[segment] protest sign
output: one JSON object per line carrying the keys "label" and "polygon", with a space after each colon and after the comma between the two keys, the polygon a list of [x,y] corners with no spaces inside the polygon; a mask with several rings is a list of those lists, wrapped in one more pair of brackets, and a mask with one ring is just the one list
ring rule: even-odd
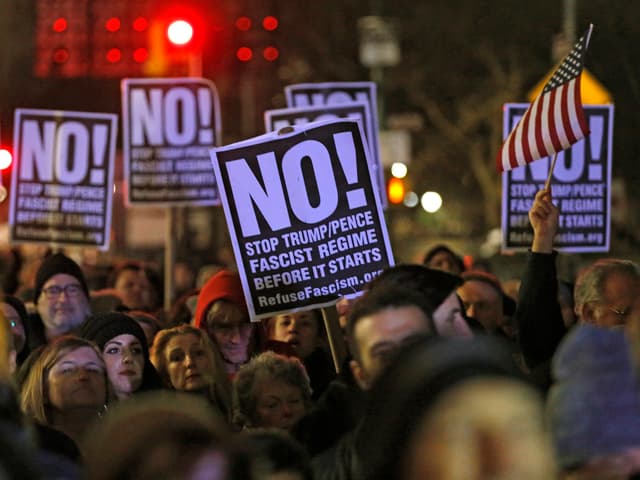
{"label": "protest sign", "polygon": [[365,284],[393,262],[392,254],[373,175],[369,167],[362,129],[358,121],[342,121],[311,123],[274,132],[239,143],[211,150],[211,155],[237,263],[252,320],[298,309],[306,309],[330,305],[343,296],[352,296],[360,292]]}
{"label": "protest sign", "polygon": [[356,102],[366,102],[369,107],[369,114],[365,121],[365,129],[366,139],[371,155],[371,163],[376,167],[374,174],[382,205],[386,208],[387,202],[384,174],[379,148],[377,106],[377,90],[375,82],[331,82],[327,83],[309,83],[289,85],[284,88],[288,107],[306,107],[350,104]]}
{"label": "protest sign", "polygon": [[11,185],[10,210],[10,241],[17,243],[44,243],[57,245],[93,246],[103,249],[108,249],[110,235],[117,115],[77,112],[25,109],[17,109],[15,113],[14,147],[15,165]]}
{"label": "protest sign", "polygon": [[177,78],[155,79],[123,79],[122,88],[124,161],[125,180],[128,187],[127,203],[131,205],[219,205],[219,196],[207,150],[220,142],[220,112],[218,95],[214,84],[208,80],[197,78]]}
{"label": "protest sign", "polygon": [[[552,175],[551,188],[554,202],[560,210],[559,227],[554,243],[556,249],[568,252],[605,252],[609,250],[611,209],[611,188],[613,105],[592,105],[583,107],[591,134],[560,153]],[[525,250],[531,246],[533,232],[528,219],[528,213],[536,192],[543,188],[549,171],[550,156],[524,166],[516,168],[503,174],[502,224],[503,238],[503,248],[507,250]],[[506,104],[505,109],[503,133],[506,137],[526,110],[528,104]]]}
{"label": "protest sign", "polygon": [[360,120],[362,124],[366,139],[371,135],[368,133],[369,105],[365,102],[359,101],[347,104],[330,105],[315,107],[292,107],[279,109],[267,110],[264,115],[266,131],[276,131],[283,127],[290,126],[301,125],[312,122],[336,120],[343,119]]}

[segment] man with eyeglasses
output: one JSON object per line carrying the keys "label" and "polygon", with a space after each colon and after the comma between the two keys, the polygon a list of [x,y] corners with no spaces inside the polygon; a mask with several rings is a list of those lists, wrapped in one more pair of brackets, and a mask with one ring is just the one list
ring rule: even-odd
{"label": "man with eyeglasses", "polygon": [[[557,232],[560,211],[552,202],[551,191],[544,189],[537,193],[529,213],[529,217],[534,233],[528,264],[523,274],[516,317],[520,334],[519,339],[527,365],[541,373],[539,379],[544,387],[549,387],[548,365],[557,347],[567,331],[558,299],[558,285],[555,261],[557,253],[554,249],[554,238]],[[632,261],[620,259],[599,259],[579,272],[574,289],[574,312],[578,322],[609,328],[627,327],[631,317],[638,315],[640,292],[640,268]]]}
{"label": "man with eyeglasses", "polygon": [[49,256],[44,259],[36,274],[34,294],[34,303],[38,314],[30,317],[29,346],[31,350],[41,344],[47,343],[57,337],[69,332],[82,323],[91,313],[89,301],[89,290],[83,273],[77,263],[62,253],[57,253]]}

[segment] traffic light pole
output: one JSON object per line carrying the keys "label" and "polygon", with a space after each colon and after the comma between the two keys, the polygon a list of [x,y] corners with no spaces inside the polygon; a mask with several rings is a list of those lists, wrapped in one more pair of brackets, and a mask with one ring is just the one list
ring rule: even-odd
{"label": "traffic light pole", "polygon": [[[166,211],[165,228],[165,237],[166,239],[164,257],[164,311],[169,312],[171,308],[175,291],[174,276],[174,266],[176,262],[176,236],[178,232],[176,227],[177,223],[177,218],[183,207],[168,206]],[[202,76],[202,52],[199,47],[196,51],[190,52],[187,59],[188,76],[198,78]]]}

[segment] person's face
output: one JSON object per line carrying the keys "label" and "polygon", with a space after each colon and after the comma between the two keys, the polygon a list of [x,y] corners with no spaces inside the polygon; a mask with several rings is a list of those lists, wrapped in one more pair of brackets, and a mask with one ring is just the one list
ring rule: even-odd
{"label": "person's face", "polygon": [[[89,301],[76,277],[66,274],[56,274],[47,280],[37,301],[37,310],[49,335],[58,336],[69,331],[82,323],[90,313]],[[64,289],[58,292],[54,290]]]}
{"label": "person's face", "polygon": [[205,329],[214,342],[218,345],[223,358],[226,362],[235,365],[240,365],[247,362],[249,355],[249,348],[253,327],[249,320],[248,316],[239,308],[235,305],[226,301],[217,301],[211,307],[205,318]]}
{"label": "person's face", "polygon": [[276,316],[273,321],[274,323],[272,335],[272,339],[288,343],[292,346],[299,357],[303,359],[309,356],[315,349],[318,343],[318,324],[315,314],[309,311],[280,315]]}
{"label": "person's face", "polygon": [[26,336],[23,323],[21,318],[17,311],[8,303],[2,303],[1,306],[3,314],[10,326],[11,331],[16,352],[20,353],[24,347],[26,340]]}
{"label": "person's face", "polygon": [[475,319],[482,324],[487,331],[492,332],[501,326],[503,321],[502,300],[499,293],[490,285],[483,281],[469,280],[458,288],[457,292],[461,299],[465,308],[466,315]]}
{"label": "person's face", "polygon": [[351,366],[354,375],[361,388],[368,389],[401,346],[421,335],[430,333],[429,321],[425,314],[419,307],[410,305],[398,307],[390,307],[368,316],[360,318],[356,324],[353,334],[359,353],[360,361],[352,361]]}
{"label": "person's face", "polygon": [[303,394],[300,388],[278,379],[262,379],[255,388],[256,402],[256,423],[255,427],[270,428],[277,428],[290,431],[293,427],[304,415],[306,411]]}
{"label": "person's face", "polygon": [[441,270],[455,274],[459,275],[461,272],[458,263],[451,254],[445,251],[440,251],[433,256],[429,262],[427,266],[430,268]]}
{"label": "person's face", "polygon": [[590,312],[592,318],[582,318],[583,321],[591,323],[604,327],[609,327],[622,326],[626,324],[628,319],[634,314],[634,304],[640,292],[640,282],[630,274],[621,272],[612,272],[606,278],[603,283],[602,294],[602,301],[594,304],[594,308]]}
{"label": "person's face", "polygon": [[444,480],[517,479],[547,479],[556,478],[553,451],[550,440],[544,429],[544,416],[541,402],[530,389],[511,380],[496,378],[484,378],[465,382],[444,393],[420,421],[419,427],[410,442],[405,459],[403,480],[420,480],[424,478],[435,478]]}
{"label": "person's face", "polygon": [[131,309],[143,309],[147,307],[148,293],[146,290],[146,276],[142,270],[124,269],[118,276],[114,288],[119,294],[124,305]]}
{"label": "person's face", "polygon": [[449,337],[472,337],[473,335],[471,328],[468,325],[463,315],[462,303],[454,290],[438,307],[433,314],[433,319],[436,330],[440,336]]}
{"label": "person's face", "polygon": [[208,387],[213,382],[213,368],[208,353],[198,337],[196,335],[188,333],[189,334],[177,335],[169,340],[165,349],[167,371],[171,385],[175,390],[182,391],[199,391]]}
{"label": "person's face", "polygon": [[115,393],[118,398],[126,398],[136,391],[140,386],[143,380],[144,360],[144,354],[141,343],[134,335],[126,334],[122,334],[113,338],[105,344],[103,351],[103,357],[106,367],[108,376]]}
{"label": "person's face", "polygon": [[80,347],[61,356],[48,372],[47,381],[48,402],[50,407],[61,412],[66,412],[78,408],[95,408],[98,412],[106,402],[107,394],[107,388],[105,374],[105,369],[103,361],[91,347]]}

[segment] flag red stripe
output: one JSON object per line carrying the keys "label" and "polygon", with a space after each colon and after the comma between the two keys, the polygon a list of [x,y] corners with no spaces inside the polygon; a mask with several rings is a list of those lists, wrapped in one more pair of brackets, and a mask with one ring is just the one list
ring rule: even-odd
{"label": "flag red stripe", "polygon": [[510,136],[510,140],[508,148],[508,156],[510,164],[510,168],[514,168],[517,167],[517,162],[515,148],[515,135],[518,128],[523,119],[522,118]]}
{"label": "flag red stripe", "polygon": [[536,118],[535,135],[535,139],[539,154],[540,154],[541,158],[548,155],[546,147],[543,139],[542,130],[542,121],[544,114],[545,103],[548,107],[548,101],[549,99],[548,94],[543,94],[540,98],[540,110],[537,120]]}
{"label": "flag red stripe", "polygon": [[524,121],[522,127],[522,144],[523,158],[518,160],[518,164],[528,163],[534,160],[529,146],[529,125],[532,116],[535,123],[537,104],[538,103],[534,102],[527,111],[527,115],[525,115]]}
{"label": "flag red stripe", "polygon": [[572,126],[570,117],[575,113],[574,106],[569,104],[569,89],[573,85],[566,85],[566,88],[563,88],[560,105],[561,111],[563,128],[568,141],[569,141],[569,145],[563,146],[563,147],[567,148],[578,140],[574,134]]}
{"label": "flag red stripe", "polygon": [[[562,150],[562,146],[558,137],[556,129],[556,125],[554,112],[556,103],[557,89],[553,89],[549,94],[550,95],[548,117],[548,122],[549,126],[545,143],[547,146],[547,155]],[[551,143],[552,147],[550,148],[549,142]]]}

